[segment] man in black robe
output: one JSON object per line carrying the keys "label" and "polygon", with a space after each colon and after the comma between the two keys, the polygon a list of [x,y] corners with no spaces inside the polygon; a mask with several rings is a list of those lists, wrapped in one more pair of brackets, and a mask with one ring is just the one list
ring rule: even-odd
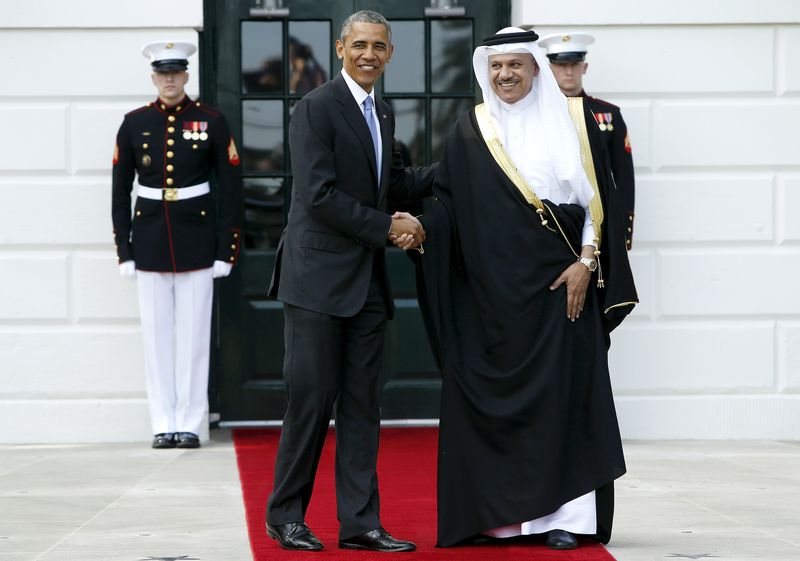
{"label": "man in black robe", "polygon": [[[591,118],[585,111],[572,118],[533,33],[507,27],[476,50],[474,66],[486,102],[460,117],[448,136],[434,189],[436,200],[422,221],[428,237],[424,254],[414,256],[420,267],[420,300],[433,348],[443,375],[438,472],[438,546],[452,546],[481,534],[500,537],[524,534],[547,534],[547,545],[560,550],[577,547],[576,533],[608,542],[613,512],[613,481],[626,472],[607,365],[608,334],[637,302],[616,206],[613,189],[609,191],[607,155],[582,143],[573,125]],[[580,145],[588,158],[581,164]]]}

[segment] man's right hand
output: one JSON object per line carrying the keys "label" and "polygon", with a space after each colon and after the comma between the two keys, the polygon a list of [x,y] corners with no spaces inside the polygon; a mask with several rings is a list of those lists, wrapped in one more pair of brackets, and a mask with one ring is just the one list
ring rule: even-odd
{"label": "man's right hand", "polygon": [[120,274],[123,278],[127,278],[131,279],[136,277],[136,272],[135,263],[132,259],[119,264],[119,268]]}
{"label": "man's right hand", "polygon": [[395,212],[392,216],[392,221],[389,235],[389,239],[398,247],[405,250],[417,247],[425,240],[426,234],[421,224],[417,218],[406,212]]}

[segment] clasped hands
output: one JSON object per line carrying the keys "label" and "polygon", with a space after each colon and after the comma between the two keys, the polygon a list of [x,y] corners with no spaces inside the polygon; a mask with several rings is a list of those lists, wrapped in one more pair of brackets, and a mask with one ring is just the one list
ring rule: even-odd
{"label": "clasped hands", "polygon": [[405,250],[412,249],[416,249],[421,253],[425,252],[421,244],[425,241],[426,237],[425,231],[418,219],[412,215],[406,212],[396,212],[391,216],[392,221],[388,238],[395,246]]}

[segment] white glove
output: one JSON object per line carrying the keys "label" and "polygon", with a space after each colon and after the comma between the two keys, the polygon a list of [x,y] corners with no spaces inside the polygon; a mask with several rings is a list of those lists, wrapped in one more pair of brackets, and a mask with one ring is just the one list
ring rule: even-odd
{"label": "white glove", "polygon": [[120,274],[123,278],[131,279],[136,277],[136,272],[135,263],[133,260],[129,260],[119,264],[119,268]]}
{"label": "white glove", "polygon": [[232,263],[223,262],[225,261],[216,260],[213,264],[213,278],[218,278],[227,277],[230,273],[233,267]]}

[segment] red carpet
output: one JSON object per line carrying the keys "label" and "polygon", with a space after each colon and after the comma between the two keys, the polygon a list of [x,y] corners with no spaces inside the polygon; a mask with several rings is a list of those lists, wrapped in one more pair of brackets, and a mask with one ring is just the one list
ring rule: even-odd
{"label": "red carpet", "polygon": [[317,560],[380,561],[396,560],[489,561],[500,559],[519,561],[615,561],[602,545],[584,541],[578,549],[570,551],[553,551],[540,544],[477,545],[436,549],[436,452],[437,428],[393,428],[382,430],[378,465],[381,502],[381,517],[384,527],[396,537],[413,541],[419,546],[416,552],[391,554],[342,550],[337,547],[338,525],[336,518],[333,469],[335,432],[330,433],[323,453],[306,521],[326,546],[322,552],[291,552],[282,549],[265,534],[265,503],[272,486],[274,462],[279,436],[279,429],[238,429],[234,431],[234,440],[245,505],[248,528],[254,561],[313,561]]}

